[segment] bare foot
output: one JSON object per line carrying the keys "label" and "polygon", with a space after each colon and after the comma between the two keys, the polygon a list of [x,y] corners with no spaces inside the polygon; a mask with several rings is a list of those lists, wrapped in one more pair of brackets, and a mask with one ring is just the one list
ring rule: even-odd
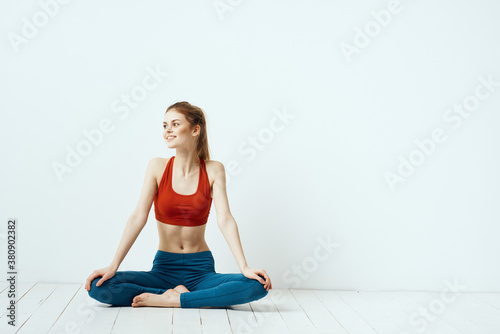
{"label": "bare foot", "polygon": [[175,287],[174,290],[180,293],[189,292],[191,292],[183,285],[179,285]]}
{"label": "bare foot", "polygon": [[144,306],[157,307],[180,307],[180,293],[173,289],[169,289],[162,294],[143,293],[137,296],[133,299],[132,307],[140,307]]}

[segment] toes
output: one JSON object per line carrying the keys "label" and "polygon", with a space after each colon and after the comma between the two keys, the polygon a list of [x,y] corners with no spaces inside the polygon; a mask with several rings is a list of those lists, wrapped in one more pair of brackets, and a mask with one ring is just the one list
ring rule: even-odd
{"label": "toes", "polygon": [[140,302],[132,303],[132,307],[139,307],[144,306],[144,303],[142,301],[138,301]]}
{"label": "toes", "polygon": [[133,298],[133,303],[140,303],[144,302],[145,298],[146,300],[148,296],[148,293],[143,293],[139,295],[138,295]]}
{"label": "toes", "polygon": [[135,307],[144,306],[146,302],[147,298],[150,295],[147,293],[143,293],[139,295],[134,297],[133,299],[132,306]]}

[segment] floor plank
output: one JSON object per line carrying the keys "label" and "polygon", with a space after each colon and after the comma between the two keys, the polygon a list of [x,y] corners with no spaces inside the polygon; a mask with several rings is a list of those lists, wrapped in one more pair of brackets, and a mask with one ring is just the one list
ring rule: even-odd
{"label": "floor plank", "polygon": [[[17,288],[16,294],[17,294],[16,298],[16,303],[32,288],[36,285],[36,282],[19,282]],[[11,292],[5,287],[0,293],[0,300],[2,303],[2,305],[6,305],[9,301],[10,297],[8,295],[13,292]],[[2,308],[0,311],[0,319],[8,312]]]}
{"label": "floor plank", "polygon": [[108,304],[104,304],[99,302],[95,300],[92,300],[90,306],[90,311],[89,309],[90,316],[84,324],[80,333],[78,334],[102,334],[106,333],[107,334],[111,333],[114,326],[121,307],[112,306]]}
{"label": "floor plank", "polygon": [[[463,333],[459,328],[455,317],[451,318],[450,307],[454,304],[448,300],[448,295],[443,299],[443,292],[416,292],[397,292],[397,298],[400,303],[413,304],[416,302],[418,305],[418,310],[415,310],[412,314],[416,320],[422,322],[426,321],[424,326],[430,333],[457,334]],[[418,316],[414,315],[418,312]],[[446,318],[445,315],[449,315]]]}
{"label": "floor plank", "polygon": [[336,291],[337,295],[343,300],[377,333],[397,333],[402,331],[402,328],[390,319],[382,310],[377,308],[368,300],[357,291]]}
{"label": "floor plank", "polygon": [[424,292],[382,292],[368,293],[366,292],[362,294],[369,297],[375,294],[381,299],[392,301],[403,313],[401,317],[401,322],[397,324],[402,327],[403,331],[410,333],[420,333],[424,332],[428,333],[451,334],[460,334],[460,331],[439,317],[433,314],[429,308],[438,300],[440,293]]}
{"label": "floor plank", "polygon": [[228,306],[227,308],[227,312],[230,326],[232,333],[253,333],[254,329],[256,326],[256,318],[249,304],[250,303]]}
{"label": "floor plank", "polygon": [[281,298],[274,303],[276,308],[280,314],[291,333],[311,333],[315,328],[315,327],[311,320],[292,294],[289,289],[279,289],[280,294]]}
{"label": "floor plank", "polygon": [[84,285],[80,284],[75,295],[70,301],[67,306],[48,332],[48,334],[71,333],[76,332],[79,328],[83,328],[84,324],[88,321],[92,321],[94,316],[93,309],[94,301],[88,296],[88,292],[84,289]]}
{"label": "floor plank", "polygon": [[260,334],[272,334],[276,333],[289,334],[291,332],[286,325],[275,304],[280,302],[281,296],[283,293],[282,289],[273,289],[270,290],[265,298],[250,303],[250,306],[253,310],[256,321],[255,330],[251,333]]}
{"label": "floor plank", "polygon": [[346,331],[350,334],[372,334],[376,333],[374,329],[349,306],[335,291],[325,290],[314,290],[314,293],[317,297],[337,320]]}
{"label": "floor plank", "polygon": [[490,305],[498,309],[500,309],[500,293],[475,293],[471,294],[473,295]]}
{"label": "floor plank", "polygon": [[[70,333],[124,333],[139,333],[238,334],[291,334],[295,333],[324,334],[500,334],[500,293],[471,293],[433,292],[386,292],[283,289],[272,288],[265,298],[250,303],[221,308],[208,308],[192,309],[149,307],[116,307],[98,302],[90,297],[82,284],[57,284],[30,282],[19,282],[16,301],[17,327],[8,326],[6,307],[2,307],[0,318],[0,333],[47,333],[51,334]],[[3,306],[8,304],[8,287],[3,285],[0,296]]]}
{"label": "floor plank", "polygon": [[[409,315],[396,301],[395,296],[390,293],[382,292],[360,291],[359,294],[364,298],[371,304],[373,308],[384,314],[388,319],[398,326],[398,332],[390,332],[390,334],[403,333],[409,333],[413,334],[420,333],[410,327],[409,326]],[[415,302],[415,307],[419,306]]]}
{"label": "floor plank", "polygon": [[20,334],[39,333],[47,333],[64,311],[65,309],[76,294],[81,286],[81,284],[59,284],[52,290],[51,284],[46,284],[46,292],[50,292],[46,299],[44,299],[40,306],[33,311],[28,319],[19,330],[16,332]]}
{"label": "floor plank", "polygon": [[222,308],[202,308],[200,310],[202,333],[205,334],[231,334],[231,328],[229,322],[229,317],[226,309]]}
{"label": "floor plank", "polygon": [[172,333],[173,329],[173,308],[145,307],[121,307],[111,332],[112,334],[131,333],[139,333],[141,332],[154,334],[157,333]]}
{"label": "floor plank", "polygon": [[[37,309],[39,309],[47,299],[54,291],[59,284],[43,283],[37,283],[23,295],[21,299],[19,299],[17,303],[16,329],[19,331],[25,325],[32,315],[36,313]],[[6,318],[2,317],[2,322],[0,326],[3,329],[6,324]]]}
{"label": "floor plank", "polygon": [[316,328],[325,329],[329,329],[331,334],[346,334],[346,331],[335,317],[321,301],[317,297],[314,290],[308,290],[290,289],[290,291],[302,308],[310,320]]}
{"label": "floor plank", "polygon": [[196,308],[173,308],[173,334],[201,334],[201,322],[200,309]]}
{"label": "floor plank", "polygon": [[500,333],[500,309],[497,308],[484,301],[473,294],[467,293],[463,293],[458,296],[455,302],[450,305],[450,308],[464,318],[471,322],[476,326],[480,328],[482,334],[496,334]]}

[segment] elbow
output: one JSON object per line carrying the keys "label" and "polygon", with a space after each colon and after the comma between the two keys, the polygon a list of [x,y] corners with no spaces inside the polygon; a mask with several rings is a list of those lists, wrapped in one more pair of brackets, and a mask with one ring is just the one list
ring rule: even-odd
{"label": "elbow", "polygon": [[149,215],[134,211],[131,215],[130,217],[130,221],[135,225],[138,225],[143,226],[146,224],[148,217],[148,216]]}
{"label": "elbow", "polygon": [[222,230],[223,229],[227,226],[232,224],[236,224],[236,223],[235,219],[231,216],[229,216],[223,219],[218,219],[217,222],[218,227]]}

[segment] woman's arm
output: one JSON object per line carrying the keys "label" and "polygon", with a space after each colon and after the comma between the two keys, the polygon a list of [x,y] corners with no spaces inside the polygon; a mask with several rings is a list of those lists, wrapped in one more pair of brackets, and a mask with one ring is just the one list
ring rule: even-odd
{"label": "woman's arm", "polygon": [[226,189],[226,185],[225,170],[223,164],[217,161],[214,161],[214,177],[213,194],[217,216],[217,224],[230,248],[240,268],[240,270],[244,275],[246,277],[258,280],[259,282],[263,284],[266,290],[272,289],[272,284],[269,276],[264,269],[253,269],[248,266],[243,252],[238,229],[236,222],[231,213],[229,207]]}
{"label": "woman's arm", "polygon": [[142,230],[147,220],[139,219],[135,214],[131,214],[127,222],[120,242],[118,248],[112,261],[110,267],[117,270],[128,252]]}
{"label": "woman's arm", "polygon": [[145,225],[157,190],[156,171],[159,165],[162,165],[161,158],[152,158],[148,164],[144,184],[139,201],[135,209],[127,221],[122,237],[115,255],[111,263],[108,267],[103,268],[93,271],[90,276],[86,279],[85,288],[89,292],[91,289],[91,282],[97,277],[102,277],[95,285],[99,286],[105,281],[114,276],[118,268]]}
{"label": "woman's arm", "polygon": [[118,269],[123,260],[147,222],[148,216],[152,206],[153,201],[157,191],[156,172],[157,168],[161,165],[161,158],[154,158],[149,161],[145,177],[142,191],[137,205],[127,221],[122,237],[115,255],[111,263],[110,267]]}
{"label": "woman's arm", "polygon": [[245,270],[248,266],[243,252],[238,229],[236,222],[233,217],[232,219],[226,221],[222,224],[218,224],[221,231],[232,252],[232,253],[236,260],[241,271]]}

